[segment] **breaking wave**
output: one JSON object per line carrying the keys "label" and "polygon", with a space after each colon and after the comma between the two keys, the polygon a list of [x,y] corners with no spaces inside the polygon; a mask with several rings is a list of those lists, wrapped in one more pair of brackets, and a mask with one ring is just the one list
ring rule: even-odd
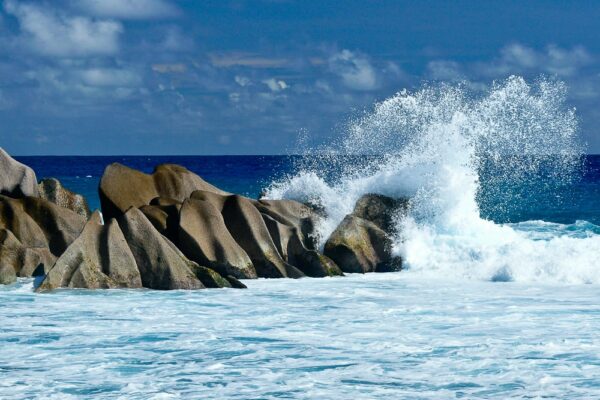
{"label": "breaking wave", "polygon": [[576,181],[582,169],[583,147],[578,140],[576,111],[565,105],[566,87],[562,82],[542,78],[530,84],[520,77],[514,76],[493,84],[484,93],[471,91],[467,85],[430,84],[415,92],[403,91],[375,105],[371,111],[355,119],[339,140],[320,148],[306,151],[320,156],[300,158],[297,174],[272,184],[267,193],[269,198],[289,198],[311,202],[323,208],[328,216],[319,225],[318,236],[322,244],[346,214],[351,213],[357,198],[366,193],[378,193],[394,197],[409,196],[411,207],[408,216],[398,219],[394,250],[404,257],[408,273],[440,278],[473,279],[500,281],[541,281],[579,283],[600,283],[600,238],[598,226],[581,221],[566,225],[547,221],[523,221],[518,218],[519,212],[542,198],[549,203],[564,201],[564,189]]}

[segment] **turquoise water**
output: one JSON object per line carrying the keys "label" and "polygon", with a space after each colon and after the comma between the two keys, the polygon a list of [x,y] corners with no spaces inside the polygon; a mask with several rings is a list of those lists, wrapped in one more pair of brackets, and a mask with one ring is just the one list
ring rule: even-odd
{"label": "turquoise water", "polygon": [[328,399],[537,398],[587,399],[600,397],[600,309],[597,285],[555,285],[427,280],[402,273],[320,279],[247,281],[249,290],[218,289],[194,292],[124,291],[64,291],[47,295],[33,294],[29,282],[0,290],[0,344],[0,397],[14,399],[37,398],[63,399],[78,398],[178,399],[201,398],[225,399]]}

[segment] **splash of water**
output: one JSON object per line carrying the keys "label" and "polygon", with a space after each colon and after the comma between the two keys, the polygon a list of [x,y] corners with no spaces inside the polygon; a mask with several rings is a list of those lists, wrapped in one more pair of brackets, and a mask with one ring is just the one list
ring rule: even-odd
{"label": "splash of water", "polygon": [[[560,82],[543,78],[530,85],[521,77],[513,76],[502,82],[496,82],[483,94],[475,95],[464,85],[428,85],[413,93],[404,91],[374,106],[373,111],[353,121],[345,136],[338,142],[318,150],[322,156],[305,161],[298,174],[273,184],[267,195],[273,198],[289,198],[316,203],[325,209],[328,217],[320,224],[318,234],[322,244],[346,214],[351,212],[357,199],[364,193],[379,193],[394,197],[407,196],[411,197],[411,210],[408,216],[399,220],[394,249],[405,258],[409,272],[438,277],[472,278],[491,280],[543,280],[577,282],[600,282],[596,269],[600,256],[600,236],[584,229],[584,238],[565,235],[563,227],[556,226],[553,233],[542,240],[536,232],[549,228],[544,222],[533,223],[539,230],[517,224],[500,224],[482,217],[482,208],[500,219],[523,201],[523,191],[510,191],[507,187],[542,190],[534,178],[543,175],[546,183],[567,184],[576,178],[581,166],[582,147],[577,138],[577,119],[574,110],[565,106],[566,86]],[[482,176],[491,167],[493,174],[485,174],[485,185]]]}

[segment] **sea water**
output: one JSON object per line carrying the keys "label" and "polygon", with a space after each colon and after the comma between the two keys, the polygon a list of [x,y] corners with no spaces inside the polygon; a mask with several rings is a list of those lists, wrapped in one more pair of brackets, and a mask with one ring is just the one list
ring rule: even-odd
{"label": "sea water", "polygon": [[0,288],[0,398],[240,398],[265,399],[288,398],[332,399],[349,398],[486,398],[600,398],[600,205],[600,157],[584,156],[585,147],[577,138],[577,115],[564,103],[566,89],[561,83],[542,79],[531,84],[516,76],[494,84],[484,93],[474,93],[466,86],[431,85],[415,92],[401,92],[351,121],[343,138],[294,157],[23,157],[19,159],[35,168],[39,177],[56,176],[68,187],[87,195],[93,208],[98,207],[97,185],[105,164],[116,161],[149,172],[157,162],[181,163],[223,189],[254,197],[293,198],[318,204],[329,215],[317,226],[320,245],[362,194],[372,192],[412,198],[408,215],[397,215],[394,251],[405,258],[405,270],[397,273],[353,275],[338,278],[246,281],[248,290],[221,289],[197,291],[114,290],[110,291],[61,290],[50,294],[33,294],[31,279]]}

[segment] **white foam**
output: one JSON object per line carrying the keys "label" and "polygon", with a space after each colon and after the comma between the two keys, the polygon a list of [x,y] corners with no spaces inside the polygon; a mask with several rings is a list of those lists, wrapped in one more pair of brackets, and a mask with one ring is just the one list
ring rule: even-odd
{"label": "white foam", "polygon": [[[521,281],[600,282],[597,267],[600,263],[600,237],[590,230],[582,237],[562,235],[565,226],[537,226],[545,233],[523,232],[520,226],[499,225],[481,218],[477,197],[480,189],[479,172],[483,162],[498,163],[497,174],[486,178],[493,194],[502,194],[504,182],[523,183],[540,171],[544,162],[545,173],[553,180],[567,182],[578,169],[582,148],[577,141],[577,120],[573,110],[564,106],[566,89],[563,83],[541,79],[533,85],[518,77],[512,77],[503,82],[494,83],[485,95],[473,95],[460,86],[428,86],[412,94],[406,91],[375,105],[373,112],[354,122],[341,143],[325,149],[330,154],[380,154],[384,158],[356,168],[345,165],[337,180],[328,183],[317,168],[307,168],[294,177],[274,184],[268,193],[271,198],[290,198],[319,203],[328,214],[319,228],[321,246],[362,194],[369,193],[411,197],[411,212],[406,219],[398,221],[399,235],[395,239],[395,250],[404,256],[408,270],[412,273],[439,277]],[[511,207],[510,202],[491,205],[499,210]],[[338,163],[331,162],[331,168],[340,168]],[[547,164],[550,155],[554,163]]]}

